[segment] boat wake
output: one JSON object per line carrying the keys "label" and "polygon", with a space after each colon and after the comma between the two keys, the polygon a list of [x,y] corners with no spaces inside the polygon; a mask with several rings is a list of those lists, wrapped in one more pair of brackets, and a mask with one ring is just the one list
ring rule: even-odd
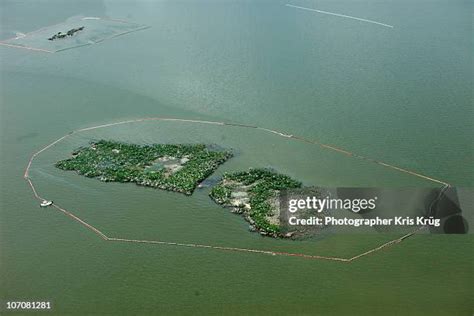
{"label": "boat wake", "polygon": [[304,7],[294,5],[290,4],[286,4],[287,7],[290,7],[302,10],[310,11],[328,15],[331,15],[345,18],[352,19],[368,23],[376,24],[382,26],[390,28],[394,28],[394,26],[379,22],[362,18],[347,15],[336,13],[320,10]]}

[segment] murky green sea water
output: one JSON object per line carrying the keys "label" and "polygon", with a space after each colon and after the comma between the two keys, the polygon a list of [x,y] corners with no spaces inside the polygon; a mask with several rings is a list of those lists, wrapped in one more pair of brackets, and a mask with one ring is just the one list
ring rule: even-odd
{"label": "murky green sea water", "polygon": [[[71,16],[109,16],[152,26],[148,29],[93,45],[54,54],[0,47],[1,68],[0,149],[0,300],[51,300],[55,314],[358,314],[469,315],[472,311],[472,236],[419,235],[393,247],[349,264],[296,258],[155,245],[106,243],[87,229],[53,209],[41,210],[22,176],[31,154],[71,130],[117,121],[145,117],[172,117],[237,122],[270,128],[339,146],[358,154],[401,166],[459,186],[473,187],[472,18],[471,1],[296,1],[291,4],[351,15],[390,24],[393,28],[287,7],[283,1],[1,1],[0,40],[60,22]],[[432,186],[430,182],[365,162],[257,130],[172,122],[150,122],[142,124],[129,124],[74,135],[37,158],[30,173],[40,192],[113,237],[172,241],[350,257],[392,238],[380,235],[336,236],[303,242],[279,241],[249,233],[245,220],[215,205],[207,196],[208,189],[197,190],[192,197],[125,184],[104,183],[55,169],[52,163],[67,156],[71,150],[94,139],[107,138],[141,143],[162,142],[206,142],[234,148],[237,156],[220,168],[217,173],[256,166],[271,167],[302,180],[306,185],[341,186]]]}

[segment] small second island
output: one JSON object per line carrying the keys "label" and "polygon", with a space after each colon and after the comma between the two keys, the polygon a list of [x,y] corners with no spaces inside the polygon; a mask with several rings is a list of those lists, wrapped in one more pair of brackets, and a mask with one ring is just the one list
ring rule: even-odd
{"label": "small second island", "polygon": [[262,235],[267,235],[273,237],[291,237],[293,233],[283,233],[281,229],[280,220],[280,214],[279,195],[282,190],[301,188],[302,184],[288,176],[280,174],[270,169],[249,169],[251,170],[232,173],[225,173],[222,179],[210,192],[210,197],[217,203],[225,207],[231,208],[233,212],[242,214],[246,220],[250,223],[252,230],[258,231]]}

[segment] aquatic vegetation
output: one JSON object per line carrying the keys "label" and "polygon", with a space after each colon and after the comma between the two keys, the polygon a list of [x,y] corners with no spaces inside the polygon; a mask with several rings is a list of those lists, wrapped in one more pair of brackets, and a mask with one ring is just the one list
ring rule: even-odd
{"label": "aquatic vegetation", "polygon": [[[140,145],[105,140],[101,140],[73,151],[71,158],[59,161],[55,165],[58,169],[73,171],[90,178],[96,178],[102,181],[125,182],[131,182],[141,185],[179,192],[190,195],[199,184],[208,177],[222,164],[233,155],[231,151],[202,144],[162,144]],[[232,208],[233,212],[242,214],[251,225],[253,230],[258,230],[261,234],[276,237],[285,237],[279,225],[279,194],[281,190],[300,188],[301,183],[287,176],[268,169],[250,169],[242,172],[225,173],[222,178],[211,190],[209,195],[217,203],[223,206]]]}
{"label": "aquatic vegetation", "polygon": [[285,237],[281,232],[279,224],[279,214],[278,195],[281,190],[300,188],[303,184],[285,175],[279,174],[269,169],[250,169],[246,171],[231,173],[225,173],[222,180],[210,191],[210,197],[217,203],[226,207],[230,207],[235,212],[243,215],[247,221],[251,224],[252,228],[257,230],[263,235],[269,235],[275,237]]}
{"label": "aquatic vegetation", "polygon": [[59,169],[75,171],[79,174],[92,178],[96,178],[102,181],[127,182],[133,182],[139,185],[154,187],[166,190],[179,192],[190,195],[199,183],[212,174],[219,166],[232,156],[232,152],[225,150],[215,150],[203,144],[161,144],[143,145],[131,144],[105,140],[91,143],[89,147],[81,147],[72,153],[73,157],[58,162],[54,165]]}
{"label": "aquatic vegetation", "polygon": [[82,27],[74,28],[69,30],[65,33],[59,32],[56,34],[55,34],[49,38],[47,39],[51,41],[58,39],[61,39],[66,37],[68,36],[72,36],[76,33],[83,30],[84,28],[84,26],[80,26]]}

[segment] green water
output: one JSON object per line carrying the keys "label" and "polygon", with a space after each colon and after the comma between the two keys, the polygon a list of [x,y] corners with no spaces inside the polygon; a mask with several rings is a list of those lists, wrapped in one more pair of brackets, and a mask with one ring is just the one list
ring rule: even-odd
{"label": "green water", "polygon": [[[284,7],[285,1],[34,1],[3,1],[0,5],[1,22],[0,39],[60,22],[73,15],[110,16],[152,26],[148,29],[93,45],[55,54],[46,54],[0,47],[1,70],[0,155],[0,300],[51,300],[56,314],[339,314],[391,314],[470,315],[472,311],[472,236],[419,235],[391,248],[349,264],[166,246],[107,243],[66,216],[52,210],[40,210],[22,176],[30,154],[69,131],[103,123],[150,116],[165,116],[238,122],[272,128],[328,143],[462,186],[472,187],[473,126],[472,81],[472,4],[468,1],[299,1],[292,4],[372,19],[396,26],[391,28]],[[218,173],[255,166],[271,166],[308,184],[335,186],[427,186],[431,183],[372,164],[254,130],[175,123],[148,123],[123,126],[77,134],[37,158],[30,174],[41,193],[64,206],[113,237],[175,241],[350,257],[387,240],[392,236],[337,236],[299,243],[262,238],[247,231],[246,222],[209,201],[206,189],[196,191],[192,197],[134,186],[100,182],[57,170],[51,164],[67,156],[71,149],[100,137],[137,142],[210,142],[234,148],[238,155],[219,169]]]}

